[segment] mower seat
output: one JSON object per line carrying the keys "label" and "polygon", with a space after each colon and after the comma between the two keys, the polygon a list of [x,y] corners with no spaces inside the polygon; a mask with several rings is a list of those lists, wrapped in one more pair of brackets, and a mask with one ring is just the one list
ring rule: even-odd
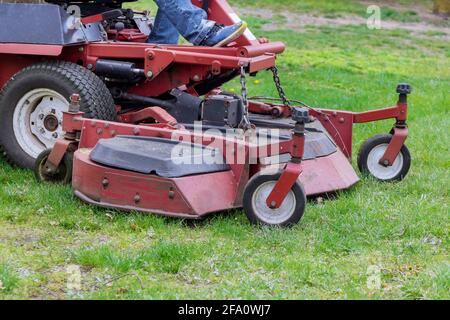
{"label": "mower seat", "polygon": [[192,175],[224,171],[230,170],[230,166],[226,164],[220,151],[210,147],[206,147],[202,145],[176,141],[161,138],[128,136],[119,136],[109,139],[101,139],[93,149],[90,154],[90,160],[94,162],[105,166],[146,174],[155,174],[162,177],[169,178],[174,178]]}

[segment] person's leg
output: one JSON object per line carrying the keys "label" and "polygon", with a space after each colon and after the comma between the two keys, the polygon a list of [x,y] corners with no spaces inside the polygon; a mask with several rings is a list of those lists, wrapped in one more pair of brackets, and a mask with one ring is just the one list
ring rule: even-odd
{"label": "person's leg", "polygon": [[179,36],[179,32],[171,22],[162,10],[158,10],[152,31],[148,39],[147,43],[164,44],[178,44]]}
{"label": "person's leg", "polygon": [[190,0],[154,0],[158,6],[159,10],[163,13],[176,29],[186,40],[195,45],[199,45],[207,36],[209,32],[215,24],[215,22],[207,20],[207,13],[199,7],[194,6]]}

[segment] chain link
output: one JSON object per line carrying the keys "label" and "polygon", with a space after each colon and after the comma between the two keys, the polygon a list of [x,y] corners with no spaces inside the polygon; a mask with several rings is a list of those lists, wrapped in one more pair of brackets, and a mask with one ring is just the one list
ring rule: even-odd
{"label": "chain link", "polygon": [[280,98],[282,102],[285,106],[290,106],[290,102],[286,95],[283,87],[282,86],[281,81],[279,75],[278,68],[275,66],[270,69],[272,71],[273,75],[273,79]]}
{"label": "chain link", "polygon": [[240,72],[240,77],[241,91],[242,101],[244,108],[244,113],[243,117],[242,122],[240,125],[241,128],[246,129],[250,128],[251,126],[248,116],[248,94],[247,83],[245,67],[244,65],[241,65]]}
{"label": "chain link", "polygon": [[246,76],[245,67],[242,65],[240,69],[240,76],[241,92],[243,103],[246,108],[248,107],[248,93]]}
{"label": "chain link", "polygon": [[[240,72],[240,77],[241,91],[242,101],[244,106],[244,110],[243,125],[245,126],[250,124],[248,117],[248,94],[246,74],[244,65],[241,65]],[[269,69],[273,72],[273,79],[280,98],[284,106],[291,106],[290,102],[286,95],[279,76],[278,68],[275,66]]]}

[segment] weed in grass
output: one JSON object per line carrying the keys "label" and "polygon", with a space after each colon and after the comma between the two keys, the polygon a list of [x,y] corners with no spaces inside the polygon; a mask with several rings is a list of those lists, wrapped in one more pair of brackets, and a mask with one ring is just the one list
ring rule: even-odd
{"label": "weed in grass", "polygon": [[186,244],[163,241],[157,245],[149,252],[149,256],[153,261],[154,266],[157,271],[176,274],[185,266],[187,265],[190,260],[194,260],[196,257],[198,249],[195,245]]}
{"label": "weed in grass", "polygon": [[97,248],[83,248],[72,252],[72,261],[85,267],[110,269],[117,272],[125,272],[142,267],[142,260],[138,259],[133,252],[126,250],[118,251],[108,246],[101,246]]}
{"label": "weed in grass", "polygon": [[17,287],[19,280],[18,276],[16,274],[12,269],[11,267],[6,264],[0,264],[0,296],[5,293],[10,293],[13,289]]}

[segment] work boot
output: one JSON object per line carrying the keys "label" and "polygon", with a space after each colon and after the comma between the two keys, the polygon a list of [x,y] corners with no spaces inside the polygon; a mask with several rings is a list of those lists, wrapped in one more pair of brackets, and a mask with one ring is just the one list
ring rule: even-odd
{"label": "work boot", "polygon": [[208,33],[204,40],[200,44],[200,46],[221,47],[225,46],[230,43],[236,39],[244,33],[247,27],[247,23],[242,21],[235,24],[228,26],[221,25],[216,23],[211,29]]}

